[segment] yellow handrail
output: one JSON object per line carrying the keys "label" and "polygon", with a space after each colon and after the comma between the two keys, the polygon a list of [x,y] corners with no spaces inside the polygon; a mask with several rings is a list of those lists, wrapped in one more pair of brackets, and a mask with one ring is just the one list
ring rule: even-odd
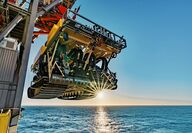
{"label": "yellow handrail", "polygon": [[5,113],[0,113],[0,133],[7,133],[7,131],[9,126],[11,115],[11,111],[9,110]]}

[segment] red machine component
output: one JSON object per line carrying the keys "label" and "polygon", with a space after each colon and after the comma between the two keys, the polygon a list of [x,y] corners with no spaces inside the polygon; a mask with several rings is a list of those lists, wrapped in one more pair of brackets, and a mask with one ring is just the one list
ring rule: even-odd
{"label": "red machine component", "polygon": [[[33,41],[40,35],[50,34],[49,33],[54,24],[57,24],[59,20],[65,17],[66,15],[67,17],[67,9],[73,8],[72,7],[76,0],[62,0],[64,1],[55,6],[50,10],[43,15],[39,17],[38,18],[35,24],[35,28],[39,29],[39,31],[34,31]],[[80,7],[74,10],[76,11],[73,12],[77,13],[80,9]],[[76,15],[74,15],[72,19],[74,20],[76,19]],[[44,5],[41,6],[44,7]]]}
{"label": "red machine component", "polygon": [[[39,31],[34,31],[33,39],[33,43],[35,39],[40,35],[44,35],[49,34],[50,31],[54,24],[57,24],[59,20],[65,17],[66,15],[67,17],[67,9],[70,9],[75,2],[76,1],[72,1],[72,2],[69,0],[64,0],[64,2],[59,4],[54,7],[49,11],[47,12],[42,16],[38,17],[38,18],[35,24],[35,28],[39,29]],[[75,9],[76,14],[80,9],[80,7],[77,9]],[[76,15],[74,15],[73,17],[74,21],[76,19]]]}
{"label": "red machine component", "polygon": [[9,3],[11,3],[15,4],[17,0],[8,0]]}
{"label": "red machine component", "polygon": [[[53,25],[57,23],[65,14],[67,11],[67,7],[66,7],[62,5],[57,5],[55,8],[48,12],[44,15],[39,17],[35,25],[35,27],[41,30],[38,35],[42,33],[42,31],[47,32],[49,33]],[[37,33],[36,34],[37,36]]]}

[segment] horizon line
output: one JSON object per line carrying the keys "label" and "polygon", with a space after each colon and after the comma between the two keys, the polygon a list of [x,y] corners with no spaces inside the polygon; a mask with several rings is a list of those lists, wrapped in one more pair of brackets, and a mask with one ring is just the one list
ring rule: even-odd
{"label": "horizon line", "polygon": [[192,106],[192,104],[182,104],[184,105],[178,104],[160,104],[162,105],[158,104],[153,104],[139,105],[134,105],[126,104],[128,105],[125,104],[123,105],[21,105],[24,106],[30,106],[28,107],[32,106],[30,107],[35,106],[39,107],[37,106],[42,107],[100,107],[104,106],[108,107],[106,106],[110,107],[114,107],[112,106],[117,107],[124,107],[122,106],[126,107],[131,106],[129,107],[134,106],[132,107],[137,106]]}

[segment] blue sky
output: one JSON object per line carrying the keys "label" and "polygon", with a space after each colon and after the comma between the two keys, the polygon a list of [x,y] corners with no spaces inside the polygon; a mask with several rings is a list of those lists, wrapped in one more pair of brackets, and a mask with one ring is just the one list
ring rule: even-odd
{"label": "blue sky", "polygon": [[[119,80],[118,84],[119,84],[118,90],[107,94],[109,98],[117,98],[115,103],[130,104],[192,104],[192,47],[192,0],[125,0],[121,1],[113,0],[77,0],[76,6],[81,5],[80,15],[81,14],[102,25],[120,35],[124,35],[128,43],[128,47],[119,54],[117,58],[112,61],[110,65],[111,70],[116,72]],[[44,37],[42,37],[33,44],[29,64],[30,66],[38,48],[43,44]],[[32,73],[28,70],[25,88],[29,85],[29,82],[32,78]],[[26,92],[24,92],[24,101],[34,102],[26,98]],[[86,103],[94,103],[95,101],[90,100]],[[71,102],[67,102],[70,104],[76,104]],[[81,105],[81,102],[77,103]]]}

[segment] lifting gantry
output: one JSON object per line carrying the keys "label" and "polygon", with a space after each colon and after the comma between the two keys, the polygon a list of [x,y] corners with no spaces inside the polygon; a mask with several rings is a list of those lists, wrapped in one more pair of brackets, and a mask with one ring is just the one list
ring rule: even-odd
{"label": "lifting gantry", "polygon": [[83,16],[77,13],[81,7],[71,10],[76,0],[25,0],[21,1],[13,0],[0,0],[0,110],[0,129],[3,128],[2,133],[7,132],[16,132],[18,122],[21,110],[21,103],[27,67],[31,45],[32,42],[41,35],[47,35],[47,41],[41,48],[38,53],[31,68],[34,73],[34,77],[30,87],[28,89],[28,97],[34,99],[46,99],[57,98],[65,100],[77,100],[91,98],[95,97],[98,92],[104,89],[113,90],[117,88],[117,83],[116,74],[112,72],[108,67],[110,61],[117,56],[126,45],[126,40],[122,37],[99,25]]}

